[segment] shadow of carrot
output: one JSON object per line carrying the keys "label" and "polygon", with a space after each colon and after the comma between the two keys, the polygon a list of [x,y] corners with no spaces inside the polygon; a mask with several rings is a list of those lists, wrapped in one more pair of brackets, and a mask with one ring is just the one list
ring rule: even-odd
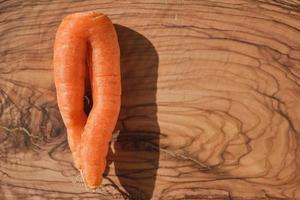
{"label": "shadow of carrot", "polygon": [[[118,35],[121,53],[122,98],[121,116],[127,116],[123,119],[120,119],[122,126],[121,130],[114,144],[114,154],[111,158],[114,162],[116,174],[122,186],[126,191],[130,199],[144,200],[152,198],[155,184],[159,158],[159,134],[160,130],[157,121],[157,108],[156,99],[158,68],[158,55],[154,47],[150,41],[142,35],[131,29],[120,25],[115,25],[116,30]],[[128,126],[125,124],[129,121],[136,124],[133,126]]]}

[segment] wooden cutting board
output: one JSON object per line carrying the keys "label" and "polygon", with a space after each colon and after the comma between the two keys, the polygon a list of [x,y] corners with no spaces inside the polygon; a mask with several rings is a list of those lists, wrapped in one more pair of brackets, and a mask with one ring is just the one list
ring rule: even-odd
{"label": "wooden cutting board", "polygon": [[[300,2],[296,0],[156,0],[145,1],[125,0],[91,0],[87,1],[57,0],[2,0],[0,6],[0,199],[152,199],[156,200],[195,199],[300,199]],[[103,185],[94,192],[86,190],[79,174],[73,166],[66,138],[66,132],[57,106],[55,89],[53,81],[52,56],[54,35],[63,16],[75,12],[92,10],[103,12],[111,18],[117,30],[121,49],[122,85],[123,89],[121,114],[112,141]]]}

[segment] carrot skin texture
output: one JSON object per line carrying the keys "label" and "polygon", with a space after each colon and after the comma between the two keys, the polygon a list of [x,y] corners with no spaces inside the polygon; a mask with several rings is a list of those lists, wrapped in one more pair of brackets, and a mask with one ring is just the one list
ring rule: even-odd
{"label": "carrot skin texture", "polygon": [[[65,17],[57,32],[54,50],[54,65],[55,83],[57,90],[58,105],[67,129],[69,145],[73,155],[75,165],[82,170],[85,181],[89,187],[94,188],[100,185],[102,181],[102,175],[105,169],[106,163],[106,158],[112,133],[116,124],[120,109],[121,99],[120,55],[119,46],[116,32],[112,23],[108,17],[100,13],[91,12],[73,14]],[[90,74],[90,82],[92,91],[93,105],[92,109],[88,117],[85,115],[83,102],[85,81],[87,74]],[[89,72],[86,68],[86,62],[89,66]]]}
{"label": "carrot skin texture", "polygon": [[71,20],[70,17],[66,17],[59,26],[56,36],[54,47],[54,54],[53,58],[54,70],[54,78],[57,94],[58,106],[62,116],[65,125],[67,129],[68,142],[73,156],[76,168],[80,168],[80,141],[87,118],[84,112],[84,105],[82,100],[84,97],[84,83],[86,74],[85,69],[85,61],[86,43],[83,37],[84,33],[80,30],[75,28],[84,24]]}
{"label": "carrot skin texture", "polygon": [[88,118],[82,137],[82,145],[81,149],[82,165],[83,174],[86,180],[88,186],[93,188],[99,186],[102,180],[102,175],[105,169],[106,163],[106,158],[112,133],[116,124],[120,109],[121,89],[120,66],[120,54],[117,36],[113,25],[107,16],[97,18],[97,20],[101,26],[94,26],[89,30],[90,34],[90,42],[92,50],[92,63],[93,67],[91,84],[92,88],[92,96],[94,104]]}

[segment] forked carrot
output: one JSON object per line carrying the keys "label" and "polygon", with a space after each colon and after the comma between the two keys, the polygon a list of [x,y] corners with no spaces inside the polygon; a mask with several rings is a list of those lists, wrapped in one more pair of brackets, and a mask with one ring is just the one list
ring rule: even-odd
{"label": "forked carrot", "polygon": [[[82,170],[85,181],[90,188],[94,188],[100,185],[102,181],[102,175],[105,169],[109,142],[119,114],[120,106],[121,87],[120,72],[120,52],[116,33],[113,25],[109,18],[101,13],[93,12],[86,12],[72,14],[65,17],[59,27],[56,36],[54,47],[54,77],[57,95],[58,106],[67,130],[69,146],[72,152],[75,165],[78,169]],[[85,80],[89,72],[92,92],[93,106],[88,118],[84,111]],[[85,68],[87,64],[89,71]]]}

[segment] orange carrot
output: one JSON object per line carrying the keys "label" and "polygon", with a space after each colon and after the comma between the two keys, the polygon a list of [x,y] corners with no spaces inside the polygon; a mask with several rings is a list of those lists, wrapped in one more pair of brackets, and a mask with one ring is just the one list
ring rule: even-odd
{"label": "orange carrot", "polygon": [[[62,117],[67,129],[68,140],[75,164],[77,168],[82,170],[85,181],[89,187],[94,188],[100,185],[102,181],[102,175],[105,169],[109,142],[119,114],[120,106],[121,87],[120,72],[120,55],[117,37],[113,24],[108,17],[100,13],[94,12],[86,12],[73,14],[64,18],[57,31],[54,48],[54,76],[57,93],[58,104]],[[85,91],[85,79],[89,72],[92,92],[93,107],[88,117],[84,114],[84,106],[83,102]],[[86,62],[88,66],[89,71],[86,70]]]}

